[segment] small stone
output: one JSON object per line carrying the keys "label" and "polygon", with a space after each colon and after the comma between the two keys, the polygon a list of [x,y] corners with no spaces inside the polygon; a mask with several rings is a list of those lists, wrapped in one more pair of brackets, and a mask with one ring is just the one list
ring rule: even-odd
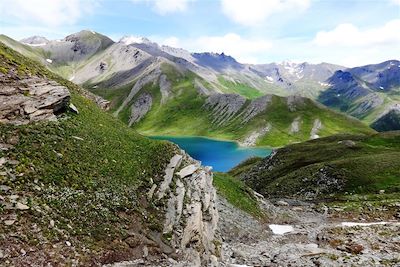
{"label": "small stone", "polygon": [[364,249],[364,247],[362,245],[358,244],[352,244],[348,246],[346,246],[346,251],[354,254],[360,254]]}
{"label": "small stone", "polygon": [[20,250],[20,251],[22,255],[26,255],[26,251],[23,249]]}
{"label": "small stone", "polygon": [[292,210],[295,211],[303,211],[303,208],[301,207],[293,207]]}
{"label": "small stone", "polygon": [[3,157],[1,158],[0,159],[0,166],[4,165],[7,161],[7,159]]}
{"label": "small stone", "polygon": [[71,242],[67,241],[65,241],[65,244],[69,247],[72,245]]}
{"label": "small stone", "polygon": [[143,249],[143,257],[146,258],[148,257],[149,252],[147,246],[144,246]]}
{"label": "small stone", "polygon": [[54,150],[53,151],[56,155],[58,158],[62,158],[63,156],[64,155]]}
{"label": "small stone", "polygon": [[8,163],[12,165],[18,165],[20,162],[17,160],[8,160]]}
{"label": "small stone", "polygon": [[20,197],[17,195],[10,195],[9,198],[11,201],[14,201],[18,199]]}
{"label": "small stone", "polygon": [[4,223],[6,226],[10,226],[14,224],[15,222],[15,220],[5,220]]}
{"label": "small stone", "polygon": [[55,225],[55,224],[54,220],[50,220],[50,227],[52,227],[52,229]]}
{"label": "small stone", "polygon": [[29,206],[26,205],[22,203],[18,202],[17,203],[15,207],[16,209],[21,210],[25,210],[29,209]]}
{"label": "small stone", "polygon": [[83,141],[84,139],[80,137],[76,136],[73,136],[71,137],[77,140]]}
{"label": "small stone", "polygon": [[287,202],[283,201],[277,201],[276,204],[280,206],[289,206],[289,204]]}
{"label": "small stone", "polygon": [[0,190],[6,192],[10,190],[11,188],[5,185],[0,185]]}
{"label": "small stone", "polygon": [[379,194],[384,194],[385,192],[385,190],[379,190]]}
{"label": "small stone", "polygon": [[70,103],[69,105],[69,109],[73,112],[77,114],[79,114],[79,110],[77,108],[74,104]]}

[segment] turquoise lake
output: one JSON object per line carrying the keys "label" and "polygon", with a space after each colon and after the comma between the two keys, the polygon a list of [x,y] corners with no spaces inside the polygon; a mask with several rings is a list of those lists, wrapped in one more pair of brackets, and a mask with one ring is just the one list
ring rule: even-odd
{"label": "turquoise lake", "polygon": [[186,151],[190,156],[202,162],[203,165],[212,166],[214,171],[226,172],[244,160],[255,156],[264,157],[270,154],[273,150],[266,148],[251,148],[241,147],[235,142],[217,140],[201,137],[182,137],[160,136],[153,136],[152,139],[163,140],[167,140],[179,145],[179,147]]}

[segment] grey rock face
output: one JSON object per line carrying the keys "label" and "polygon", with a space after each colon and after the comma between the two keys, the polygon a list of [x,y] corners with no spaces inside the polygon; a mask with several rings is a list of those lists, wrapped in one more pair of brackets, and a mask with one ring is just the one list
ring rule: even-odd
{"label": "grey rock face", "polygon": [[384,100],[380,95],[376,93],[372,93],[363,98],[361,102],[359,103],[355,109],[351,111],[351,115],[355,117],[360,117],[367,113],[368,112],[384,104]]}
{"label": "grey rock face", "polygon": [[244,97],[236,94],[214,94],[207,98],[204,108],[212,111],[212,115],[215,119],[211,122],[218,125],[222,125],[230,120],[242,107],[245,104],[246,100]]}
{"label": "grey rock face", "polygon": [[67,109],[69,104],[70,94],[67,88],[53,81],[38,77],[30,77],[19,80],[13,78],[9,75],[0,74],[1,87],[0,92],[0,122],[19,125],[42,120],[53,121],[57,119],[55,115]]}
{"label": "grey rock face", "polygon": [[252,132],[241,142],[239,143],[243,146],[255,146],[258,139],[266,134],[270,131],[272,127],[270,123],[267,123],[267,125],[259,130],[254,131]]}
{"label": "grey rock face", "polygon": [[298,95],[292,95],[287,97],[287,105],[290,111],[292,112],[296,111],[297,107],[298,107],[304,104],[304,98]]}
{"label": "grey rock face", "polygon": [[[200,166],[200,163],[196,161],[182,151],[171,158],[170,162],[165,170],[165,174],[161,183],[157,185],[158,189],[151,188],[147,196],[152,195],[155,190],[155,198],[162,203],[167,203],[162,206],[165,213],[165,219],[162,233],[171,235],[170,245],[179,253],[184,256],[185,261],[182,266],[213,266],[212,262],[216,261],[217,248],[215,244],[218,218],[218,212],[216,208],[216,204],[217,198],[215,189],[212,184],[213,178],[211,168]],[[178,172],[181,166],[184,167]]]}
{"label": "grey rock face", "polygon": [[310,139],[314,139],[319,138],[319,137],[318,133],[320,129],[322,129],[323,126],[321,121],[319,119],[315,119],[314,122],[313,127],[310,133]]}
{"label": "grey rock face", "polygon": [[242,121],[244,122],[242,123],[246,123],[254,117],[265,110],[270,102],[272,101],[272,95],[266,95],[261,97],[260,97],[251,101],[250,103],[246,108],[246,109],[239,115],[243,117]]}
{"label": "grey rock face", "polygon": [[294,134],[299,132],[300,131],[301,121],[301,117],[296,117],[291,124],[291,127],[289,131],[290,134]]}
{"label": "grey rock face", "polygon": [[195,87],[199,94],[204,95],[210,95],[210,91],[197,79],[195,79],[194,86]]}
{"label": "grey rock face", "polygon": [[167,103],[166,102],[168,98],[171,93],[171,82],[169,81],[168,80],[166,75],[164,74],[162,74],[159,79],[159,84],[161,95],[161,104]]}
{"label": "grey rock face", "polygon": [[131,107],[131,115],[129,121],[129,126],[141,120],[147,113],[151,108],[152,104],[152,99],[151,95],[147,93],[142,93],[138,98]]}
{"label": "grey rock face", "polygon": [[148,73],[144,73],[137,81],[132,88],[128,96],[114,114],[116,116],[121,112],[123,108],[127,106],[128,104],[143,87],[144,86],[149,83],[156,83],[161,73],[161,71],[157,68],[152,70]]}

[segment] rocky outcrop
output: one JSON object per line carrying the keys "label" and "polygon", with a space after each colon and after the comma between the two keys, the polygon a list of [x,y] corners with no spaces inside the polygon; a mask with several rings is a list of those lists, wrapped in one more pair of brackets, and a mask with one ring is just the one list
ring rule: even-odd
{"label": "rocky outcrop", "polygon": [[195,79],[194,84],[194,86],[198,93],[202,95],[209,95],[211,94],[209,90],[197,79]]}
{"label": "rocky outcrop", "polygon": [[241,143],[240,141],[240,145],[245,146],[255,146],[258,139],[266,134],[270,131],[272,127],[271,124],[267,123],[267,125],[259,130],[251,132]]}
{"label": "rocky outcrop", "polygon": [[201,166],[200,162],[196,161],[182,151],[171,159],[165,170],[165,174],[162,181],[158,184],[154,183],[147,194],[149,200],[154,202],[161,207],[165,214],[165,218],[162,231],[164,236],[170,236],[170,245],[174,251],[181,255],[183,260],[176,266],[216,266],[219,248],[217,247],[216,236],[218,217],[218,212],[216,208],[216,192],[212,184],[213,176],[210,168]]}
{"label": "rocky outcrop", "polygon": [[159,84],[161,95],[161,104],[167,103],[166,102],[168,98],[171,93],[171,82],[168,80],[166,75],[164,74],[162,74],[159,79]]}
{"label": "rocky outcrop", "polygon": [[301,121],[301,117],[296,117],[291,124],[291,126],[289,132],[290,134],[294,134],[299,132],[300,131]]}
{"label": "rocky outcrop", "polygon": [[131,107],[131,115],[129,119],[129,126],[141,120],[147,113],[151,108],[152,104],[152,99],[151,95],[147,93],[142,93],[138,98]]}
{"label": "rocky outcrop", "polygon": [[295,112],[299,106],[303,105],[305,102],[305,98],[301,97],[303,96],[296,95],[292,95],[287,97],[287,105],[289,109],[291,112]]}
{"label": "rocky outcrop", "polygon": [[254,117],[265,110],[270,102],[272,101],[272,95],[266,95],[261,97],[260,97],[251,101],[250,103],[246,108],[246,109],[239,115],[243,117],[242,122],[246,123]]}
{"label": "rocky outcrop", "polygon": [[132,88],[129,94],[125,99],[119,108],[114,112],[114,116],[117,116],[132,100],[141,89],[146,85],[150,83],[156,83],[161,73],[160,69],[156,68],[146,74],[143,74],[136,82]]}
{"label": "rocky outcrop", "polygon": [[359,117],[359,118],[366,114],[367,112],[371,111],[380,106],[384,104],[384,100],[380,95],[376,93],[372,93],[363,98],[360,102],[356,107],[356,108],[352,110],[350,114],[355,117]]}
{"label": "rocky outcrop", "polygon": [[1,87],[0,92],[0,122],[18,125],[27,124],[31,122],[46,120],[47,121],[53,121],[57,119],[56,115],[68,109],[70,94],[67,88],[57,83],[57,82],[34,76],[21,79],[15,79],[10,75],[0,74]]}
{"label": "rocky outcrop", "polygon": [[243,96],[235,94],[215,94],[208,97],[204,105],[205,109],[211,110],[213,118],[212,124],[222,125],[230,120],[242,107],[245,104],[246,100]]}
{"label": "rocky outcrop", "polygon": [[237,119],[241,120],[244,123],[246,123],[256,116],[264,111],[272,100],[272,95],[266,95],[250,101],[246,101],[246,98],[240,95],[234,94],[213,94],[207,98],[206,102],[203,107],[204,108],[211,111],[211,115],[213,118],[212,123],[219,126],[227,124],[231,121]]}
{"label": "rocky outcrop", "polygon": [[314,139],[319,138],[318,132],[322,129],[323,126],[321,121],[319,120],[321,119],[315,119],[313,125],[313,127],[310,133],[310,139]]}

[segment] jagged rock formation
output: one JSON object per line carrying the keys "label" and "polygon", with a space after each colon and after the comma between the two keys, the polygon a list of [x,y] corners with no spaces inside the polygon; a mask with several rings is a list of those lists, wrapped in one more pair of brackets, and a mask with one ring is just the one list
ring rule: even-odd
{"label": "jagged rock formation", "polygon": [[203,108],[211,110],[211,113],[214,119],[213,119],[212,123],[219,125],[222,125],[230,120],[242,107],[245,104],[246,100],[245,98],[239,95],[235,94],[215,94],[208,97]]}
{"label": "jagged rock formation", "polygon": [[148,199],[154,201],[163,207],[165,214],[165,219],[162,232],[165,235],[171,236],[170,243],[173,249],[177,251],[184,256],[184,261],[178,266],[216,266],[217,262],[218,252],[216,232],[218,219],[218,212],[216,208],[216,191],[212,184],[213,178],[211,168],[201,166],[200,162],[196,161],[182,151],[174,156],[173,156],[165,170],[165,174],[162,181],[158,184],[154,183],[147,194]]}
{"label": "jagged rock formation", "polygon": [[272,95],[263,96],[246,103],[246,99],[240,95],[234,94],[214,94],[208,97],[203,107],[205,109],[211,111],[211,115],[213,119],[212,123],[220,126],[228,123],[232,120],[236,119],[240,119],[244,123],[248,122],[257,115],[261,113],[265,110],[272,99]]}
{"label": "jagged rock formation", "polygon": [[28,77],[21,79],[16,79],[11,70],[10,74],[6,74],[0,73],[0,122],[20,125],[42,120],[53,121],[57,119],[56,115],[68,109],[70,94],[67,88],[58,84],[57,82],[52,81],[36,76]]}

